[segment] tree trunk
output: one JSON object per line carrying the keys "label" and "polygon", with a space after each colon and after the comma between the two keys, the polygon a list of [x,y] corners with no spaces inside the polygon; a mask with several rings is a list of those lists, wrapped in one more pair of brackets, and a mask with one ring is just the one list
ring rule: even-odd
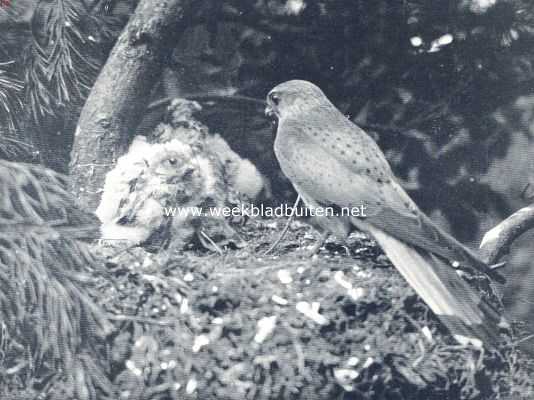
{"label": "tree trunk", "polygon": [[186,16],[193,0],[141,0],[134,14],[119,38],[107,62],[94,85],[81,114],[75,134],[70,164],[71,182],[71,191],[88,210],[94,210],[98,206],[102,189],[106,174],[114,165],[118,157],[124,153],[132,135],[141,119],[152,88],[159,80],[162,69],[162,58],[175,47],[173,44],[186,27],[188,22]]}

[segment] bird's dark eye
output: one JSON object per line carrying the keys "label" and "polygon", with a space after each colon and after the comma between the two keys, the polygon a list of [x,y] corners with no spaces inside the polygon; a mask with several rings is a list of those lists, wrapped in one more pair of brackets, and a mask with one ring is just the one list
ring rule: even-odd
{"label": "bird's dark eye", "polygon": [[280,98],[278,94],[274,92],[273,92],[269,94],[269,98],[272,103],[277,106],[278,106],[280,102]]}
{"label": "bird's dark eye", "polygon": [[176,165],[177,161],[177,159],[175,158],[171,158],[168,160],[171,165]]}

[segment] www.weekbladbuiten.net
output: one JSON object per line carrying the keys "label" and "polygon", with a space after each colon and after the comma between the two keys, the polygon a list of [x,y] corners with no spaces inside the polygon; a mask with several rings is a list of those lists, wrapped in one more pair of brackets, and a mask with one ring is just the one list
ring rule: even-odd
{"label": "www.weekbladbuiten.net", "polygon": [[163,212],[166,217],[200,217],[204,216],[217,217],[288,217],[292,216],[303,217],[335,217],[339,216],[356,217],[366,217],[366,205],[362,205],[351,207],[294,207],[287,204],[283,204],[275,207],[260,205],[249,204],[232,207],[163,207]]}

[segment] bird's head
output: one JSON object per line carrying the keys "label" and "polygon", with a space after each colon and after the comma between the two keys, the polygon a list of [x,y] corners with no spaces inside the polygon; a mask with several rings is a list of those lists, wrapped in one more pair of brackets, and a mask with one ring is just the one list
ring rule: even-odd
{"label": "bird's head", "polygon": [[319,87],[310,82],[302,80],[292,80],[280,84],[273,88],[269,93],[267,97],[267,106],[265,110],[266,115],[277,118],[278,120],[305,113],[317,107],[331,104]]}
{"label": "bird's head", "polygon": [[163,148],[152,156],[148,162],[150,173],[166,184],[172,184],[184,181],[188,181],[194,176],[198,175],[198,167],[195,160],[188,151],[182,151],[182,149],[175,149]]}

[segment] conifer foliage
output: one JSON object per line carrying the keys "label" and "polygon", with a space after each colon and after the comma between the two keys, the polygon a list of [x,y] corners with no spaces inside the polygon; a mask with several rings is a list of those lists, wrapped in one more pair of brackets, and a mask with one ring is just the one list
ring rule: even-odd
{"label": "conifer foliage", "polygon": [[[96,399],[99,392],[102,396],[111,391],[104,374],[102,362],[106,357],[102,346],[103,340],[111,331],[111,326],[101,309],[90,299],[89,290],[94,284],[97,264],[85,246],[75,239],[93,235],[98,227],[91,216],[79,211],[65,188],[65,178],[49,170],[34,166],[0,161],[0,320],[3,331],[2,340],[5,346],[1,362],[9,370],[18,372],[0,374],[0,386],[9,391],[14,378],[27,377],[25,384],[30,389],[37,380],[60,371],[65,372],[55,379],[72,380],[72,384],[62,386],[71,388],[79,398]],[[5,392],[1,398],[11,398]],[[86,391],[89,397],[80,396]]]}
{"label": "conifer foliage", "polygon": [[80,106],[87,95],[117,32],[115,21],[103,15],[101,7],[90,8],[83,0],[52,0],[50,1],[40,1],[35,8],[31,24],[32,39],[26,66],[27,100],[34,119],[38,121],[46,115],[56,116],[73,104]]}

